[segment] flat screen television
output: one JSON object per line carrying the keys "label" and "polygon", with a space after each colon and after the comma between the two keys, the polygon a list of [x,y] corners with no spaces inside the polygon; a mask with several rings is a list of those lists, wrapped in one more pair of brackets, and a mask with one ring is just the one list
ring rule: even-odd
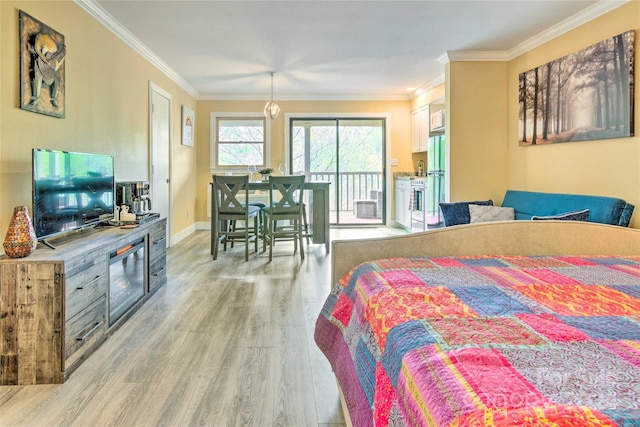
{"label": "flat screen television", "polygon": [[38,240],[43,242],[47,238],[98,224],[113,218],[115,200],[114,159],[111,155],[69,152],[53,150],[33,149],[32,161],[33,195],[32,206],[33,224]]}

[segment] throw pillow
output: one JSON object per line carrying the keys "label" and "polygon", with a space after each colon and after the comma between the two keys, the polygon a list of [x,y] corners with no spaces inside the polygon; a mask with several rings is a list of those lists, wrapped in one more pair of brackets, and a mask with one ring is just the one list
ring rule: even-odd
{"label": "throw pillow", "polygon": [[570,212],[562,214],[550,216],[532,216],[531,220],[560,220],[581,221],[589,221],[589,215],[590,209],[586,209],[581,211]]}
{"label": "throw pillow", "polygon": [[485,201],[468,201],[444,203],[444,202],[439,204],[443,216],[445,227],[456,225],[470,223],[469,204],[480,205],[486,205],[493,206],[493,200],[487,200]]}
{"label": "throw pillow", "polygon": [[503,207],[479,205],[469,204],[470,222],[473,223],[514,220],[515,218],[515,210],[511,207]]}

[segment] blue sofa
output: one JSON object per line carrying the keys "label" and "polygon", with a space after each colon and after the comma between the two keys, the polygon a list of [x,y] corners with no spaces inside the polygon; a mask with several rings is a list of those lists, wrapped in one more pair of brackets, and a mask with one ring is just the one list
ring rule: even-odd
{"label": "blue sofa", "polygon": [[515,208],[515,220],[527,220],[535,216],[553,216],[561,214],[589,209],[589,222],[594,222],[628,227],[635,206],[619,198],[599,196],[554,193],[507,190],[501,206]]}

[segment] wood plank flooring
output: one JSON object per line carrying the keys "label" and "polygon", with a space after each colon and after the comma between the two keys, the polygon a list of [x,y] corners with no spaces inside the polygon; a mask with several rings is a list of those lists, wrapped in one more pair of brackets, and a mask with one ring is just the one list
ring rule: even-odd
{"label": "wood plank flooring", "polygon": [[[274,248],[274,260],[269,264],[268,253],[251,253],[249,261],[244,262],[244,249],[241,244],[219,255],[214,262],[209,253],[209,231],[198,231],[168,250],[168,282],[93,354],[62,385],[0,386],[0,426],[324,426],[345,426],[337,389],[328,363],[313,341],[315,320],[330,289],[330,255],[325,253],[324,245],[306,245],[305,261],[294,255],[292,242],[278,242]],[[332,238],[365,238],[395,233],[386,229],[332,229]]]}

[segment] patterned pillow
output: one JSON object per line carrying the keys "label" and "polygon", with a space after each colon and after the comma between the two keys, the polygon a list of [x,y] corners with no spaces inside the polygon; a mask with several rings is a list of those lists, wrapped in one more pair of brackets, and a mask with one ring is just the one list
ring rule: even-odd
{"label": "patterned pillow", "polygon": [[534,220],[559,220],[582,221],[589,221],[589,215],[590,209],[585,209],[581,211],[570,212],[562,214],[550,216],[532,216],[531,219]]}
{"label": "patterned pillow", "polygon": [[486,205],[493,206],[493,200],[487,200],[485,201],[470,201],[446,203],[439,203],[443,216],[445,227],[456,225],[470,223],[469,204],[480,205]]}
{"label": "patterned pillow", "polygon": [[473,223],[514,220],[515,218],[515,210],[511,207],[503,207],[479,205],[469,204],[470,222]]}

